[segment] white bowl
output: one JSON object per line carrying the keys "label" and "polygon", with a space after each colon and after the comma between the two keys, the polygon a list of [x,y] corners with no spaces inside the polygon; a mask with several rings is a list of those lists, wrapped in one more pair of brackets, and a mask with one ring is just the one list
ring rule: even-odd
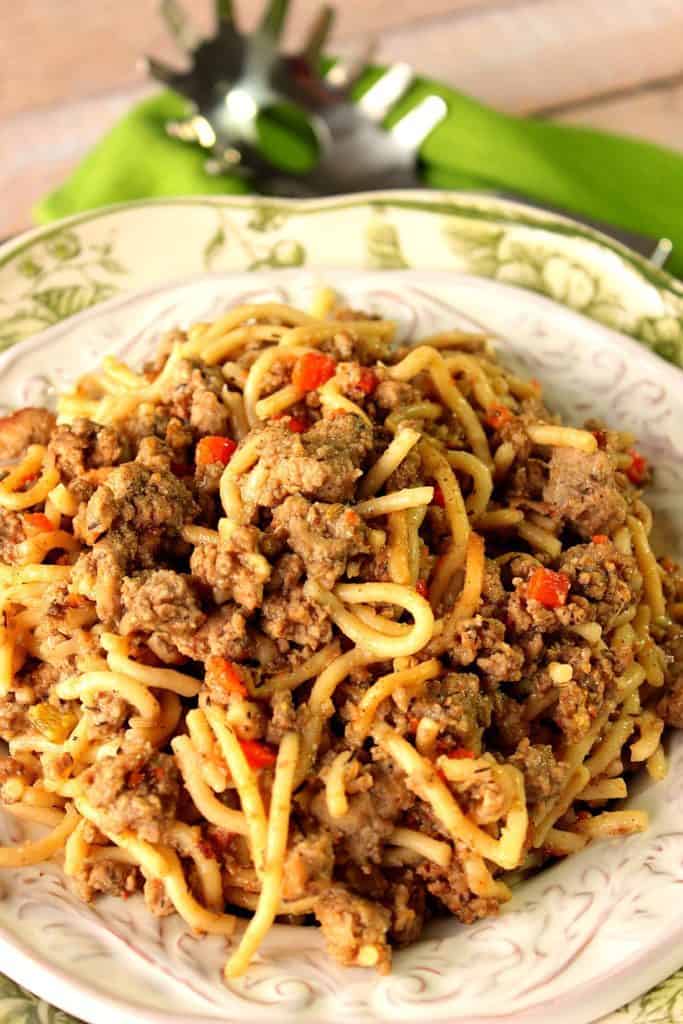
{"label": "white bowl", "polygon": [[[679,907],[683,870],[683,741],[673,736],[670,745],[670,774],[661,784],[642,779],[631,802],[650,811],[652,825],[646,834],[596,843],[519,887],[499,918],[464,927],[449,919],[431,925],[420,942],[396,954],[392,975],[380,978],[365,970],[339,968],[326,957],[316,929],[275,926],[248,975],[226,987],[220,976],[226,948],[221,938],[193,938],[176,918],[152,919],[139,897],[124,902],[106,897],[87,907],[73,897],[58,868],[46,865],[3,873],[0,915],[2,967],[12,978],[72,1013],[99,1024],[194,1024],[218,1020],[254,1024],[322,1024],[398,1022],[560,1022],[583,1024],[616,1008],[662,979],[683,962],[683,924]],[[592,415],[635,432],[656,469],[656,484],[648,497],[657,515],[660,540],[673,555],[683,556],[683,532],[679,511],[683,477],[683,374],[626,337],[532,291],[452,271],[401,271],[376,273],[329,269],[322,274],[303,270],[204,274],[115,298],[14,346],[0,358],[0,402],[9,406],[48,400],[111,351],[138,362],[165,328],[215,316],[239,300],[262,301],[275,298],[305,306],[323,277],[355,306],[396,318],[406,336],[419,337],[448,326],[478,327],[494,334],[503,360],[542,382],[549,402],[575,424]],[[4,842],[18,826],[5,822]]]}

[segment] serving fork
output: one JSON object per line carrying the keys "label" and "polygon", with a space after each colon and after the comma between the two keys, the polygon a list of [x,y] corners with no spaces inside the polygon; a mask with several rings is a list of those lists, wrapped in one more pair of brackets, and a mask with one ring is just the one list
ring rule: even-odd
{"label": "serving fork", "polygon": [[[249,35],[239,32],[229,0],[216,0],[216,34],[201,41],[193,31],[176,0],[164,0],[161,9],[170,30],[190,61],[187,70],[177,70],[148,57],[149,71],[156,79],[183,95],[192,105],[192,113],[185,121],[169,123],[167,129],[172,136],[198,143],[212,153],[206,165],[211,172],[236,171],[248,177],[256,188],[269,194],[309,196],[385,188],[408,188],[420,185],[416,161],[421,144],[448,111],[444,99],[431,94],[387,130],[381,125],[410,87],[415,75],[407,63],[394,64],[354,103],[350,93],[365,66],[369,53],[337,62],[323,74],[318,73],[321,53],[332,27],[335,12],[324,6],[314,20],[302,49],[294,55],[283,55],[279,46],[290,0],[270,0],[257,30]],[[264,110],[292,102],[306,113],[317,144],[319,157],[313,168],[296,174],[274,166],[258,146],[258,119]]]}
{"label": "serving fork", "polygon": [[[447,114],[447,103],[435,93],[427,96],[388,129],[383,124],[411,87],[415,74],[406,63],[389,66],[356,103],[351,93],[370,56],[372,45],[364,53],[338,61],[320,74],[321,55],[334,23],[334,10],[328,6],[320,7],[299,53],[285,55],[279,45],[291,0],[269,0],[257,30],[250,34],[239,32],[231,0],[215,0],[215,34],[203,40],[191,25],[178,0],[161,0],[161,14],[187,60],[188,68],[179,71],[151,57],[147,58],[149,73],[160,82],[183,95],[192,107],[188,118],[167,124],[169,135],[204,147],[209,154],[205,167],[213,175],[228,171],[245,176],[256,190],[269,195],[306,197],[382,189],[420,187],[418,161],[421,144]],[[259,147],[259,118],[266,110],[292,102],[305,112],[317,144],[318,158],[314,166],[299,173],[276,166]],[[646,256],[655,265],[663,267],[673,250],[669,239],[654,239],[568,214],[599,229]],[[505,197],[527,202],[524,197],[504,193]]]}

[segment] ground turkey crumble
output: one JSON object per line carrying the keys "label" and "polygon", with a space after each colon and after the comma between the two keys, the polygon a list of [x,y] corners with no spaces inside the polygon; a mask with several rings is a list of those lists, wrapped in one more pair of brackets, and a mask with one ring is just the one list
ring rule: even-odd
{"label": "ground turkey crumble", "polygon": [[[40,741],[71,730],[86,706],[92,743],[106,745],[81,771],[82,794],[103,830],[87,825],[85,839],[95,852],[128,831],[149,843],[173,846],[175,822],[195,828],[202,852],[218,865],[228,905],[238,890],[253,903],[260,886],[247,839],[203,820],[182,780],[170,740],[201,728],[201,715],[185,722],[188,711],[216,709],[236,735],[268,814],[278,745],[287,733],[320,740],[293,795],[281,898],[304,902],[296,920],[317,920],[328,950],[340,963],[389,970],[392,947],[416,940],[429,919],[449,912],[466,925],[498,911],[500,899],[473,892],[467,851],[373,734],[360,728],[359,706],[378,679],[429,662],[434,669],[424,684],[400,686],[377,707],[372,725],[383,722],[430,761],[443,757],[463,762],[463,774],[445,783],[470,822],[497,837],[514,799],[509,778],[522,779],[530,821],[522,855],[532,847],[535,825],[564,790],[570,771],[567,753],[607,713],[616,718],[621,678],[642,654],[655,652],[663,685],[642,690],[642,699],[668,724],[683,728],[683,631],[675,617],[683,606],[683,580],[676,566],[660,563],[668,614],[653,622],[647,648],[629,634],[632,610],[644,601],[643,568],[619,532],[632,514],[650,528],[640,489],[650,476],[625,436],[591,423],[597,451],[535,444],[530,426],[554,421],[533,388],[500,375],[483,341],[462,339],[465,352],[480,362],[499,403],[483,410],[474,382],[459,368],[455,380],[481,421],[494,460],[490,513],[513,512],[548,532],[561,552],[525,541],[514,525],[499,530],[472,522],[485,544],[480,601],[466,610],[457,603],[464,575],[460,567],[436,612],[438,627],[425,647],[400,660],[370,651],[321,697],[328,667],[353,648],[334,610],[310,596],[345,584],[402,583],[429,600],[434,574],[452,546],[451,507],[423,463],[425,443],[444,454],[470,449],[467,430],[441,397],[429,371],[405,382],[394,379],[392,366],[405,352],[353,329],[357,312],[336,311],[343,328],[306,349],[316,372],[335,377],[333,394],[304,383],[298,356],[274,362],[258,398],[295,386],[297,401],[263,423],[248,402],[240,412],[240,389],[263,348],[258,340],[232,352],[223,367],[179,356],[188,334],[171,331],[143,373],[149,385],[164,371],[155,400],[132,405],[129,415],[108,425],[84,418],[58,423],[46,410],[26,409],[0,419],[0,459],[20,458],[30,444],[44,444],[74,514],[56,514],[53,505],[0,510],[0,562],[17,571],[34,537],[56,528],[73,532],[75,548],[48,550],[45,564],[71,567],[67,577],[41,591],[41,616],[30,624],[30,644],[20,634],[13,687],[0,696],[0,738]],[[192,681],[197,698],[152,694],[178,716],[158,750],[143,737],[138,710],[118,691],[89,692],[87,702],[64,700],[60,682],[105,669],[108,644],[103,631],[125,638],[130,658],[154,670],[172,667]],[[86,860],[73,882],[84,899],[141,892],[151,913],[160,917],[176,912],[162,881],[100,852]],[[405,426],[423,435],[381,485],[378,495],[435,485],[434,499],[424,513],[359,513],[363,478]],[[240,800],[220,747],[204,739],[200,765],[214,802],[236,810]],[[0,758],[0,795],[8,802],[39,779],[39,758]],[[409,626],[411,616],[375,598],[352,609],[388,636]],[[398,843],[395,829],[410,829],[450,848],[448,867]],[[51,779],[72,780],[77,767],[66,750],[50,762]],[[191,891],[201,903],[204,897],[195,865],[177,848]],[[536,585],[550,570],[561,581],[561,599],[550,601]],[[344,803],[335,807],[327,784],[341,764]],[[405,530],[415,532],[405,561],[389,545]],[[22,616],[21,594],[4,604],[5,625]],[[610,778],[633,768],[627,751],[607,767]],[[472,478],[455,470],[465,503],[472,503]],[[223,506],[230,477],[234,483],[230,515]],[[572,809],[558,827],[572,828]],[[82,395],[95,397],[92,377]],[[583,802],[583,815],[602,809]]]}
{"label": "ground turkey crumble", "polygon": [[280,504],[288,495],[299,495],[327,502],[348,501],[353,497],[357,482],[362,475],[364,462],[372,448],[372,428],[357,416],[342,413],[330,419],[320,419],[305,433],[295,433],[279,422],[271,423],[262,429],[259,438],[260,459],[255,469],[247,476],[242,488],[243,498],[256,504],[272,508]]}
{"label": "ground turkey crumble", "polygon": [[116,756],[103,758],[93,767],[86,771],[84,779],[84,795],[100,814],[103,829],[115,835],[132,829],[140,838],[152,843],[162,842],[167,828],[175,820],[179,793],[179,773],[172,756],[154,751],[152,747],[144,742],[132,743]]}

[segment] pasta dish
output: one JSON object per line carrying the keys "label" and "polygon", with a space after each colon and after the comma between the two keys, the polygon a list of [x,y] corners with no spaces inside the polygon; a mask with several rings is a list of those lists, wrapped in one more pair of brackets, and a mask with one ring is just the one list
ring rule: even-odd
{"label": "pasta dish", "polygon": [[600,838],[645,830],[646,813],[622,806],[633,772],[645,767],[654,780],[666,774],[663,729],[683,725],[683,591],[677,565],[650,550],[651,512],[641,496],[651,472],[633,437],[592,421],[582,429],[565,426],[544,405],[540,387],[503,369],[486,337],[454,330],[400,346],[393,323],[340,306],[330,290],[320,290],[309,313],[276,303],[234,307],[218,320],[167,333],[152,361],[138,373],[111,355],[58,400],[57,411],[24,408],[0,421],[0,735],[9,751],[0,760],[0,802],[9,815],[47,828],[39,839],[0,848],[0,867],[11,868],[58,858],[79,897],[142,895],[153,915],[179,914],[194,931],[230,937],[225,976],[243,975],[274,921],[318,923],[330,954],[343,964],[389,970],[392,948],[416,940],[428,919],[448,912],[465,924],[497,912],[517,879]]}

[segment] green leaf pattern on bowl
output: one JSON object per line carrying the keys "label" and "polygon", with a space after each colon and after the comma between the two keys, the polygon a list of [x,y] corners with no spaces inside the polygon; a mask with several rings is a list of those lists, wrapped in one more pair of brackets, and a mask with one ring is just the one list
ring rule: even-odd
{"label": "green leaf pattern on bowl", "polygon": [[[638,340],[668,360],[683,367],[683,286],[642,258],[590,229],[556,216],[502,201],[452,193],[390,193],[298,203],[292,201],[229,199],[177,200],[209,210],[216,219],[196,251],[187,252],[187,261],[199,270],[348,266],[395,270],[410,267],[456,269],[539,293]],[[15,294],[7,304],[0,299],[0,348],[8,346],[49,325],[101,301],[124,288],[136,254],[116,252],[115,238],[93,241],[90,223],[109,214],[106,210],[74,217],[66,226],[38,233],[0,259],[0,273],[11,261],[14,280],[21,283],[20,305]],[[135,208],[133,203],[114,212]]]}
{"label": "green leaf pattern on bowl", "polygon": [[81,1024],[77,1019],[39,999],[26,990],[4,976],[0,976],[0,1024]]}
{"label": "green leaf pattern on bowl", "polygon": [[[215,212],[215,222],[187,261],[199,270],[350,266],[394,270],[409,267],[454,269],[536,292],[640,341],[668,361],[683,367],[683,286],[639,257],[593,231],[563,219],[505,202],[426,192],[337,199],[300,205],[269,200],[202,199],[195,202]],[[0,349],[4,349],[127,288],[131,270],[131,256],[118,251],[115,236],[92,238],[91,222],[108,214],[103,211],[76,217],[64,227],[39,231],[0,255],[0,277],[8,269],[13,294],[0,290]],[[603,1022],[618,1024],[683,1024],[683,969]],[[0,974],[0,1024],[76,1024],[75,1019],[48,1005]],[[352,242],[346,233],[350,217],[357,229]]]}

